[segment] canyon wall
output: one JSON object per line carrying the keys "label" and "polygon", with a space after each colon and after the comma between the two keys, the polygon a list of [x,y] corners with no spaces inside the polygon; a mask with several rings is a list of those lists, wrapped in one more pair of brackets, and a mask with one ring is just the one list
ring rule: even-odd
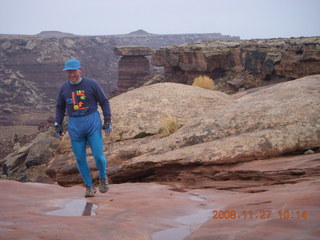
{"label": "canyon wall", "polygon": [[[17,114],[26,111],[54,111],[54,102],[59,86],[67,79],[62,71],[64,61],[72,57],[77,58],[81,60],[85,76],[96,79],[111,97],[116,88],[118,83],[118,62],[121,57],[114,55],[114,48],[118,46],[147,46],[156,49],[163,46],[208,40],[224,40],[239,39],[239,37],[234,37],[222,35],[217,33],[209,34],[191,34],[165,35],[149,34],[141,30],[129,34],[123,35],[97,36],[79,36],[57,32],[44,32],[40,34],[32,36],[22,35],[0,35],[0,93],[2,101],[0,112],[10,111]],[[5,119],[1,122],[9,121]]]}
{"label": "canyon wall", "polygon": [[236,91],[240,88],[250,88],[275,82],[290,80],[306,76],[320,73],[320,37],[314,37],[310,38],[271,39],[232,41],[221,42],[217,41],[194,43],[176,46],[163,47],[156,51],[152,58],[152,65],[164,67],[167,81],[178,82],[187,84],[191,84],[196,76],[202,75],[206,75],[212,78],[221,90],[228,92]]}
{"label": "canyon wall", "polygon": [[[111,80],[115,78],[113,71],[108,70],[117,67],[117,57],[112,54],[113,50],[113,45],[109,43],[109,39],[97,37],[20,37],[22,38],[5,39],[0,39],[0,43],[1,49],[0,53],[1,59],[0,66],[2,97],[4,104],[16,110],[18,109],[21,111],[35,107],[40,110],[49,111],[56,109],[54,102],[60,85],[66,80],[66,76],[62,70],[64,61],[72,57],[81,59],[82,64],[85,75],[98,80],[105,90],[109,90],[111,85],[114,89],[114,84]],[[27,96],[35,98],[26,101]],[[26,84],[21,83],[26,82]]]}

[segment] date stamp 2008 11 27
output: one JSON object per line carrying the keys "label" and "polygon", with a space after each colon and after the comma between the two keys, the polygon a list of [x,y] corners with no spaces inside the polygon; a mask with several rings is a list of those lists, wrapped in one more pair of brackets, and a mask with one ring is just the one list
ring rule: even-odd
{"label": "date stamp 2008 11 27", "polygon": [[246,210],[238,212],[234,210],[215,210],[211,213],[213,213],[212,219],[217,220],[228,219],[232,220],[237,219],[251,220],[256,219],[262,219],[260,220],[267,219],[281,219],[285,220],[292,219],[299,219],[304,220],[308,218],[308,211],[306,210],[281,210],[277,211],[267,210],[253,211],[249,210],[249,211]]}

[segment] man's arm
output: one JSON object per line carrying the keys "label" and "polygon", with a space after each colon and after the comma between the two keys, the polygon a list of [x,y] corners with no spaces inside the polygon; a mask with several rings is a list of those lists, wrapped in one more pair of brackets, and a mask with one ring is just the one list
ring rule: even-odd
{"label": "man's arm", "polygon": [[107,98],[104,92],[98,83],[96,81],[95,88],[95,89],[97,100],[102,110],[104,118],[104,123],[102,127],[105,133],[105,136],[109,136],[113,129],[112,127],[111,118],[111,112],[109,100]]}
{"label": "man's arm", "polygon": [[96,81],[95,84],[95,88],[96,98],[102,110],[104,118],[104,123],[111,122],[111,112],[109,100],[107,98],[104,92],[100,86]]}

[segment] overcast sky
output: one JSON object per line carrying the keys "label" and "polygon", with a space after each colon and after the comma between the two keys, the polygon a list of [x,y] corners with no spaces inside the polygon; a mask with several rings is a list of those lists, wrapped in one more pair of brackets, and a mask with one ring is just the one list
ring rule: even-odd
{"label": "overcast sky", "polygon": [[0,34],[36,34],[42,31],[58,31],[84,35],[102,35],[125,34],[140,29],[151,33],[162,34],[193,33],[221,33],[227,35],[238,36],[242,39],[313,36],[320,36],[320,0],[0,0]]}

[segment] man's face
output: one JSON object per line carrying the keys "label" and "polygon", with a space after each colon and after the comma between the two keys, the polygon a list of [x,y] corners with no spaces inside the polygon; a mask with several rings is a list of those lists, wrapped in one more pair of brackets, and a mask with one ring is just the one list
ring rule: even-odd
{"label": "man's face", "polygon": [[67,71],[67,76],[69,80],[70,81],[74,83],[78,82],[80,80],[81,76],[82,69],[80,68],[81,69],[71,70],[67,70],[66,73]]}

